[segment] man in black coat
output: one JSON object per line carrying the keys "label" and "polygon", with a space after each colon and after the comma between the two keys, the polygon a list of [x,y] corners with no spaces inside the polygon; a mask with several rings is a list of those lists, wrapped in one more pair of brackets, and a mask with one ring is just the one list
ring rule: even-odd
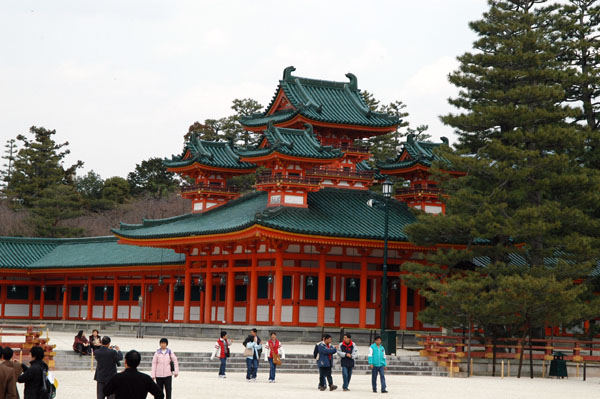
{"label": "man in black coat", "polygon": [[141,360],[141,355],[136,350],[131,350],[125,356],[125,370],[113,376],[109,382],[105,386],[103,392],[105,396],[109,396],[114,395],[115,399],[145,399],[150,392],[156,399],[163,399],[164,395],[162,391],[149,375],[137,371],[137,367]]}
{"label": "man in black coat", "polygon": [[[94,378],[97,382],[97,399],[104,399],[105,397],[103,390],[105,385],[110,381],[113,376],[117,374],[117,368],[118,362],[122,360],[123,356],[118,346],[114,346],[115,349],[110,348],[111,339],[107,336],[103,336],[101,341],[102,345],[101,347],[94,351],[94,357],[96,358],[97,364],[96,370]],[[109,399],[113,399],[114,397],[109,397]]]}
{"label": "man in black coat", "polygon": [[33,346],[30,351],[30,354],[33,360],[30,363],[30,367],[28,367],[24,364],[22,364],[23,373],[18,377],[17,382],[25,384],[24,393],[24,399],[41,399],[41,390],[42,386],[48,366],[43,362],[44,355],[44,351],[42,347],[38,346]]}

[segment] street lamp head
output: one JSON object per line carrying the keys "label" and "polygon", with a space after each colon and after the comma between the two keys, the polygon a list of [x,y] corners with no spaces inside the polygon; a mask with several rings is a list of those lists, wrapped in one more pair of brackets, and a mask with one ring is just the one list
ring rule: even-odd
{"label": "street lamp head", "polygon": [[391,196],[393,184],[389,179],[387,179],[382,183],[382,187],[383,195],[387,198]]}

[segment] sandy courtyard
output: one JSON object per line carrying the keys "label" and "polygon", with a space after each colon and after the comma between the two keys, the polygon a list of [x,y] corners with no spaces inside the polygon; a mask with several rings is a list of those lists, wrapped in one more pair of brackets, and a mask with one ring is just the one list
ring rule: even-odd
{"label": "sandy courtyard", "polygon": [[[434,377],[390,376],[387,379],[390,394],[386,397],[418,399],[442,398],[447,399],[459,399],[470,398],[474,399],[539,398],[549,399],[580,398],[597,398],[600,391],[600,379],[591,379],[585,382],[580,379],[567,380],[516,378],[504,379],[487,377],[459,378]],[[367,396],[376,396],[371,391],[369,375],[353,375],[350,392],[341,392],[341,377],[339,369],[334,371],[334,383],[340,386],[336,392],[321,392],[317,390],[318,376],[310,374],[278,374],[276,384],[267,383],[267,369],[262,365],[259,369],[258,382],[248,384],[243,373],[229,373],[227,379],[218,379],[216,373],[184,372],[174,382],[173,399],[220,398],[242,398],[305,399],[312,395],[323,397],[363,398]],[[95,384],[92,371],[54,371],[60,383],[57,398],[77,399],[82,398],[95,398]]]}

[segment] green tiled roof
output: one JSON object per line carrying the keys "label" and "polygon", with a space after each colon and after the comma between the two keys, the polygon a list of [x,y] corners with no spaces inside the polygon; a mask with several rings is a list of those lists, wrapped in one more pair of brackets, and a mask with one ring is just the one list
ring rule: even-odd
{"label": "green tiled roof", "polygon": [[344,155],[339,149],[335,149],[330,146],[322,146],[313,131],[311,125],[306,125],[306,130],[299,129],[279,128],[275,127],[270,123],[267,129],[262,135],[259,146],[253,148],[236,150],[239,155],[243,158],[251,158],[263,156],[276,152],[282,154],[296,157],[307,158],[330,159],[340,158]]}
{"label": "green tiled roof", "polygon": [[[338,82],[312,79],[292,76],[295,67],[287,67],[284,71],[282,79],[270,104],[264,113],[252,115],[241,119],[242,124],[249,127],[265,126],[269,122],[278,123],[289,120],[299,114],[314,121],[371,127],[392,127],[400,123],[399,118],[385,114],[370,111],[363,99],[357,87],[357,78],[352,74],[348,73],[349,82]],[[293,110],[284,110],[268,115],[281,89],[294,108]]]}
{"label": "green tiled roof", "polygon": [[[255,192],[210,211],[200,214],[190,214],[177,218],[166,219],[161,221],[146,221],[140,225],[127,225],[113,231],[116,235],[133,239],[149,239],[216,234],[238,231],[254,225],[259,225],[289,232],[323,236],[383,240],[384,211],[380,209],[368,207],[367,202],[370,198],[382,200],[381,195],[368,191],[331,188],[326,188],[316,192],[308,192],[308,208],[295,208],[289,207],[267,208],[267,192]],[[415,221],[415,217],[404,203],[391,199],[390,209],[389,239],[395,241],[408,241],[404,228]]]}
{"label": "green tiled roof", "polygon": [[[253,169],[258,166],[245,162],[240,162],[239,157],[233,150],[230,144],[225,142],[216,142],[200,140],[197,135],[193,135],[187,143],[181,155],[175,155],[170,159],[163,160],[164,165],[170,168],[174,168],[188,166],[195,163],[213,167],[236,169]],[[192,155],[185,159],[184,158],[188,152]]]}
{"label": "green tiled roof", "polygon": [[124,245],[117,244],[117,237],[115,236],[101,237],[70,239],[18,238],[8,237],[0,237],[0,268],[38,269],[66,267],[70,268],[124,266],[174,264],[183,264],[185,260],[184,255],[176,253],[172,250]]}
{"label": "green tiled roof", "polygon": [[364,160],[357,163],[356,164],[356,170],[360,172],[361,171],[372,171],[374,172],[373,177],[377,181],[386,179],[386,175],[381,174],[378,169],[372,168],[366,160]]}
{"label": "green tiled roof", "polygon": [[[446,159],[441,157],[435,153],[435,150],[442,145],[448,145],[448,140],[444,137],[441,138],[443,142],[439,143],[414,141],[414,135],[411,134],[407,136],[407,140],[403,145],[402,151],[400,153],[396,158],[385,162],[377,162],[377,167],[382,170],[402,169],[410,167],[416,164],[420,164],[425,166],[430,167],[433,161],[447,161]],[[400,161],[400,160],[404,156],[404,160]],[[408,156],[405,155],[406,152]]]}

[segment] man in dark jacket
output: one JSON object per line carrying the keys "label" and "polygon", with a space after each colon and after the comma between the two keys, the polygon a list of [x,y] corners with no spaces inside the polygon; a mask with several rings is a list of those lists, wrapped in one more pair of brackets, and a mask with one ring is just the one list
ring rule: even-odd
{"label": "man in dark jacket", "polygon": [[[13,351],[9,346],[2,348],[1,356],[2,354],[2,360],[0,360],[0,367],[7,368],[11,370],[14,374],[14,379],[15,391],[16,389],[16,384],[18,378],[22,372],[22,368],[21,363],[15,361],[11,361],[13,355]],[[19,399],[19,395],[17,390],[16,398]]]}
{"label": "man in dark jacket", "polygon": [[[104,386],[110,381],[113,376],[117,374],[117,368],[118,362],[122,360],[123,356],[118,346],[114,346],[115,349],[110,348],[111,338],[105,335],[101,340],[102,346],[93,352],[97,362],[97,366],[94,378],[97,382],[97,399],[104,399],[105,397],[103,390]],[[111,397],[108,399],[112,399],[115,397]]]}
{"label": "man in dark jacket", "polygon": [[329,385],[330,391],[337,389],[337,385],[333,385],[332,375],[331,374],[333,362],[333,356],[337,351],[336,346],[331,346],[332,338],[330,334],[325,334],[322,342],[318,344],[318,351],[317,364],[319,368],[319,390],[324,391],[326,388],[326,380]]}
{"label": "man in dark jacket", "polygon": [[148,393],[151,393],[155,399],[163,399],[164,395],[162,391],[149,375],[137,371],[137,367],[141,360],[141,355],[136,350],[131,350],[125,356],[125,370],[113,376],[109,382],[104,387],[103,394],[109,397],[114,394],[115,399],[142,399],[146,398]]}
{"label": "man in dark jacket", "polygon": [[30,349],[30,354],[33,360],[30,363],[30,367],[28,367],[24,364],[22,364],[23,373],[18,378],[18,383],[25,383],[24,394],[24,399],[41,399],[41,394],[42,384],[44,381],[48,367],[43,361],[44,355],[44,350],[39,346],[35,346]]}
{"label": "man in dark jacket", "polygon": [[349,385],[351,378],[357,352],[356,345],[352,342],[351,338],[351,334],[347,333],[348,334],[344,334],[343,340],[340,344],[337,352],[341,359],[340,363],[341,363],[343,382],[343,391],[349,391]]}

